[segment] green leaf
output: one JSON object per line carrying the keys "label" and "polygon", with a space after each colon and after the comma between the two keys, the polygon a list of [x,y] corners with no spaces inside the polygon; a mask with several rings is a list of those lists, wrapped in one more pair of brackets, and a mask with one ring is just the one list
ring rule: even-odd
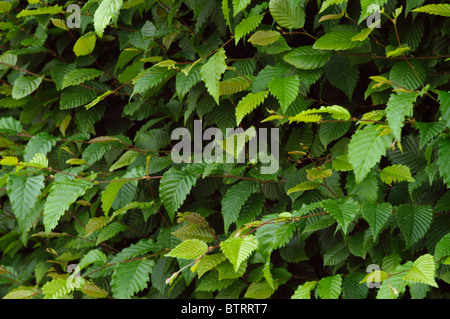
{"label": "green leaf", "polygon": [[259,183],[252,181],[244,180],[234,185],[229,189],[226,192],[221,202],[222,208],[222,213],[224,220],[224,227],[226,233],[230,225],[238,219],[240,211],[244,205],[251,195],[259,191],[260,191]]}
{"label": "green leaf", "polygon": [[204,64],[201,68],[200,72],[201,78],[204,82],[207,89],[211,96],[213,97],[217,104],[219,104],[219,82],[223,73],[226,71],[227,66],[225,61],[226,59],[225,50],[222,48],[209,58],[208,62]]}
{"label": "green leaf", "polygon": [[[20,286],[16,288],[15,288],[5,295],[2,299],[27,299],[31,298],[37,294],[38,292],[35,287],[25,286]],[[0,6],[1,8],[1,3]]]}
{"label": "green leaf", "polygon": [[342,291],[342,278],[340,274],[337,274],[337,275],[325,277],[320,280],[317,286],[317,290],[318,296],[322,299],[338,299]]}
{"label": "green leaf", "polygon": [[411,11],[418,12],[422,12],[434,15],[438,15],[448,17],[450,17],[450,4],[430,4],[418,8]]}
{"label": "green leaf", "polygon": [[221,250],[227,258],[233,265],[235,271],[239,271],[238,270],[242,263],[246,261],[250,256],[258,247],[258,240],[252,235],[248,235],[244,237],[231,237],[220,243]]}
{"label": "green leaf", "polygon": [[172,168],[165,172],[160,182],[159,190],[160,194],[161,200],[166,209],[168,213],[170,218],[173,219],[177,210],[181,207],[187,196],[195,185],[198,178],[184,171],[180,171],[174,168]]}
{"label": "green leaf", "polygon": [[440,260],[444,258],[445,257],[450,256],[450,233],[448,233],[448,234],[442,237],[436,245],[435,250],[434,257],[436,260]]}
{"label": "green leaf", "polygon": [[299,47],[292,50],[283,57],[286,62],[294,66],[299,69],[307,70],[311,70],[320,68],[324,66],[331,59],[332,53],[328,51],[317,50],[310,46],[302,46],[304,47]]}
{"label": "green leaf", "polygon": [[165,67],[160,67],[155,65],[148,69],[146,69],[140,72],[133,81],[134,87],[133,91],[133,95],[138,94],[144,94],[147,90],[158,87],[164,81],[174,75],[174,71]]}
{"label": "green leaf", "polygon": [[438,288],[438,286],[435,280],[435,264],[433,256],[429,254],[426,254],[419,257],[414,263],[412,268],[404,275],[402,279],[410,282],[417,283],[422,283]]}
{"label": "green leaf", "polygon": [[69,294],[72,292],[73,288],[70,288],[67,284],[67,279],[65,278],[59,278],[48,282],[41,288],[43,292],[47,298],[56,299],[60,298]]}
{"label": "green leaf", "polygon": [[43,213],[45,230],[48,235],[56,226],[59,220],[75,201],[94,185],[89,181],[81,179],[77,179],[75,180],[65,180],[61,182],[54,182],[49,195],[45,203]]}
{"label": "green leaf", "polygon": [[275,292],[276,288],[271,287],[269,283],[265,280],[257,282],[252,282],[246,292],[243,298],[260,299],[264,299],[268,298]]}
{"label": "green leaf", "polygon": [[111,285],[114,297],[118,299],[129,299],[137,293],[147,288],[147,284],[150,279],[150,275],[154,265],[154,261],[146,259],[137,260],[126,262],[119,264],[115,267],[111,278]]}
{"label": "green leaf", "polygon": [[10,52],[6,52],[1,55],[0,56],[0,70],[9,69],[10,67],[14,67],[16,65],[18,58],[18,56]]}
{"label": "green leaf", "polygon": [[361,279],[365,275],[362,273],[350,273],[344,278],[343,285],[343,299],[366,299],[369,293],[369,289],[367,284],[360,283]]}
{"label": "green leaf", "polygon": [[101,250],[97,249],[93,249],[90,251],[82,257],[78,265],[79,266],[81,270],[88,266],[89,265],[97,263],[102,264],[106,264],[107,262],[107,258],[106,256]]}
{"label": "green leaf", "polygon": [[355,200],[351,199],[341,199],[335,200],[329,199],[322,202],[323,208],[331,214],[341,226],[346,233],[348,226],[351,223],[359,211],[359,204]]}
{"label": "green leaf", "polygon": [[320,50],[347,50],[357,48],[364,45],[366,41],[352,41],[352,39],[360,33],[356,31],[344,31],[338,30],[340,31],[331,31],[327,33],[315,41],[314,46],[313,44],[313,49]]}
{"label": "green leaf", "polygon": [[95,47],[96,41],[96,37],[95,33],[90,33],[86,35],[84,35],[77,40],[73,48],[73,52],[74,52],[76,56],[81,56],[88,55],[92,53]]}
{"label": "green leaf", "polygon": [[419,128],[420,134],[420,140],[419,149],[423,149],[424,146],[437,136],[442,133],[445,129],[446,125],[444,122],[440,121],[438,122],[432,122],[428,123],[422,122],[417,122],[416,121],[415,126]]}
{"label": "green leaf", "polygon": [[360,130],[359,130],[353,135],[349,144],[349,160],[353,167],[357,185],[366,177],[369,172],[381,159],[386,153],[387,148],[391,145],[393,138],[392,134],[381,135],[380,126],[376,125],[369,125]]}
{"label": "green leaf", "polygon": [[246,8],[251,2],[251,0],[232,0],[233,4],[233,17],[235,17],[238,13]]}
{"label": "green leaf", "polygon": [[316,182],[305,181],[291,188],[287,191],[287,195],[291,194],[292,193],[300,191],[317,189],[321,184],[322,183]]}
{"label": "green leaf", "polygon": [[113,172],[115,170],[122,168],[131,164],[132,164],[140,153],[138,151],[130,150],[126,152],[109,168],[110,173],[111,172]]}
{"label": "green leaf", "polygon": [[184,72],[178,72],[176,76],[176,91],[179,97],[180,101],[184,98],[184,97],[195,85],[201,81],[200,71],[200,67],[196,64],[190,71],[187,76]]}
{"label": "green leaf", "polygon": [[[389,1],[387,0],[360,0],[361,5],[361,9],[362,9],[360,18],[358,22],[359,25],[364,19],[368,18],[371,14],[375,13],[375,12],[372,8],[373,5],[377,5],[381,8]],[[373,10],[368,10],[371,9]]]}
{"label": "green leaf", "polygon": [[0,2],[0,13],[4,13],[9,12],[12,7],[12,3],[11,2],[1,1]]}
{"label": "green leaf", "polygon": [[101,229],[107,225],[107,220],[105,216],[100,216],[102,217],[94,217],[90,219],[89,220],[85,227],[85,237],[87,237],[89,236],[96,231],[100,229]]}
{"label": "green leaf", "polygon": [[68,73],[65,77],[61,88],[63,89],[70,86],[76,86],[83,83],[84,82],[90,80],[92,80],[102,75],[103,75],[103,71],[91,68],[84,68],[80,69],[75,69]]}
{"label": "green leaf", "polygon": [[265,46],[271,44],[275,42],[279,39],[281,35],[279,32],[275,31],[268,31],[260,30],[256,32],[248,39],[248,43],[249,42],[255,45],[261,45]]}
{"label": "green leaf", "polygon": [[450,127],[450,92],[441,91],[437,90],[438,95],[440,104],[440,106],[441,120],[445,122],[447,127]]}
{"label": "green leaf", "polygon": [[34,76],[20,76],[15,80],[14,85],[12,91],[12,97],[15,99],[20,99],[25,97],[29,95],[35,91],[40,85],[41,84],[43,79],[42,77]]}
{"label": "green leaf", "polygon": [[413,205],[405,204],[399,206],[397,210],[396,214],[398,225],[401,231],[405,237],[406,242],[409,248],[418,241],[425,236],[431,224],[433,214],[430,206],[426,205]]}
{"label": "green leaf", "polygon": [[389,203],[369,203],[362,206],[362,214],[364,218],[369,224],[372,230],[373,235],[376,242],[378,235],[385,225],[392,213],[392,205]]}
{"label": "green leaf", "polygon": [[268,91],[260,91],[262,92],[254,93],[250,93],[248,94],[240,100],[236,108],[236,123],[238,127],[244,117],[250,113],[258,106],[264,102],[264,101],[267,97],[269,93]]}
{"label": "green leaf", "polygon": [[272,16],[275,21],[282,27],[288,28],[289,29],[300,28],[304,27],[306,15],[304,9],[301,5],[297,5],[294,9],[291,8],[288,0],[270,0],[269,5],[269,9]]}
{"label": "green leaf", "polygon": [[58,139],[55,137],[45,132],[40,132],[30,139],[30,140],[26,146],[24,152],[24,160],[29,163],[34,157],[38,153],[45,155],[55,146]]}
{"label": "green leaf", "polygon": [[3,117],[1,118],[0,119],[0,133],[13,134],[17,134],[21,132],[23,128],[20,122],[12,117]]}
{"label": "green leaf", "polygon": [[450,167],[449,163],[450,159],[450,140],[448,137],[447,139],[443,139],[439,142],[438,155],[437,163],[438,165],[440,174],[447,185],[450,185]]}
{"label": "green leaf", "polygon": [[326,10],[329,6],[334,5],[340,4],[349,1],[347,0],[325,0],[322,4],[322,5],[320,9],[319,14]]}
{"label": "green leaf", "polygon": [[189,259],[197,259],[204,255],[208,250],[208,245],[204,242],[200,240],[196,239],[189,239],[184,241],[177,246],[173,249],[167,254],[165,256],[178,258]]}
{"label": "green leaf", "polygon": [[253,31],[261,24],[263,17],[262,15],[255,15],[244,19],[236,26],[235,31],[235,44],[237,45],[240,39],[249,34]]}
{"label": "green leaf", "polygon": [[33,210],[37,203],[42,191],[45,186],[44,181],[44,175],[31,176],[21,175],[9,175],[6,190],[11,203],[12,210],[18,222],[19,226],[22,231],[26,231],[32,227],[34,221],[32,216]]}
{"label": "green leaf", "polygon": [[94,27],[95,31],[100,38],[103,37],[104,29],[110,24],[111,20],[117,21],[119,12],[123,4],[123,0],[101,0],[100,4],[95,12],[94,17]]}
{"label": "green leaf", "polygon": [[380,179],[385,183],[392,186],[392,182],[400,182],[405,181],[412,182],[416,181],[412,178],[410,170],[407,166],[403,165],[395,164],[384,168],[380,173]]}
{"label": "green leaf", "polygon": [[114,222],[101,229],[98,235],[96,245],[107,240],[108,240],[113,237],[119,233],[128,229],[128,227],[118,222]]}
{"label": "green leaf", "polygon": [[358,83],[359,77],[359,70],[357,65],[352,64],[350,60],[347,56],[341,55],[333,55],[328,63],[324,67],[326,78],[330,83],[330,84],[339,89],[346,94],[349,100],[352,100],[353,93]]}
{"label": "green leaf", "polygon": [[294,293],[291,297],[291,299],[311,299],[311,291],[316,287],[318,282],[316,281],[309,281],[304,284],[298,286]]}
{"label": "green leaf", "polygon": [[54,5],[56,6],[48,6],[40,7],[35,10],[30,10],[26,9],[20,10],[19,15],[18,13],[17,18],[29,16],[43,15],[52,14],[64,13],[62,6],[58,5]]}
{"label": "green leaf", "polygon": [[237,77],[233,77],[220,82],[219,85],[219,92],[220,96],[225,95],[229,95],[237,93],[248,90],[251,87],[253,78],[255,77],[249,76],[247,76],[243,77],[239,76]]}
{"label": "green leaf", "polygon": [[197,273],[199,278],[201,277],[207,272],[213,269],[224,261],[226,260],[226,256],[220,253],[215,254],[206,255],[202,258],[201,258],[195,268],[195,270]]}
{"label": "green leaf", "polygon": [[268,83],[269,92],[276,97],[280,104],[281,108],[284,114],[290,105],[296,98],[298,95],[300,85],[300,81],[298,76],[292,76],[288,77],[275,78]]}
{"label": "green leaf", "polygon": [[[389,78],[393,83],[393,88],[398,89],[416,90],[423,85],[426,79],[426,71],[423,65],[419,61],[411,59],[411,61],[402,61],[395,64],[392,68],[389,74]],[[409,94],[414,94],[413,92]]]}

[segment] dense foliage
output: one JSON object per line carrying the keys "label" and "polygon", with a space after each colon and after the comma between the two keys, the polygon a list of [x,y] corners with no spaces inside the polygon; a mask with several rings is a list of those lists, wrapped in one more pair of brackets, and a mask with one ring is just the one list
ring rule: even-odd
{"label": "dense foliage", "polygon": [[[5,298],[343,298],[449,298],[450,277],[450,5],[446,0],[117,0],[59,1],[47,0],[0,0],[0,251],[0,297]],[[265,140],[262,128],[267,128],[267,146],[259,144],[260,157],[250,158],[248,139]],[[172,134],[176,128],[186,128],[197,144],[183,144]],[[173,159],[171,150],[182,145],[184,162]],[[201,160],[209,145],[214,147],[215,161]],[[214,140],[206,134],[208,128],[219,128]],[[227,136],[227,128],[239,128],[233,136]],[[269,162],[276,165],[273,171],[264,170]],[[245,160],[238,161],[241,150]]]}

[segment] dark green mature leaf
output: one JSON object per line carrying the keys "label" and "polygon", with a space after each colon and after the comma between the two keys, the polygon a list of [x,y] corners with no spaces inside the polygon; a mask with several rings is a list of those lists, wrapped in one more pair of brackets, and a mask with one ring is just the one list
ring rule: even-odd
{"label": "dark green mature leaf", "polygon": [[8,196],[10,200],[13,212],[22,230],[25,231],[32,227],[33,222],[32,217],[33,208],[36,206],[42,191],[45,186],[44,181],[44,175],[31,176],[21,175],[11,175],[8,177],[7,190]]}
{"label": "dark green mature leaf", "polygon": [[161,180],[159,189],[162,202],[166,209],[168,213],[170,218],[173,219],[177,210],[178,210],[185,200],[187,196],[195,185],[197,180],[197,177],[188,173],[184,171],[180,171],[174,168],[167,171],[163,176]]}
{"label": "dark green mature leaf", "polygon": [[449,163],[450,159],[450,139],[448,138],[446,139],[442,139],[439,144],[438,156],[438,163],[440,175],[441,175],[445,183],[449,186],[450,186],[450,167]]}
{"label": "dark green mature leaf", "polygon": [[260,190],[259,183],[252,181],[246,181],[244,180],[232,186],[225,194],[221,202],[222,206],[222,213],[224,220],[225,228],[225,232],[227,232],[230,225],[238,219],[241,209],[250,196]]}
{"label": "dark green mature leaf", "polygon": [[430,206],[424,205],[419,205],[415,206],[411,205],[400,205],[397,210],[396,215],[398,224],[400,229],[404,235],[407,245],[410,246],[414,244],[419,240],[424,237],[428,230],[431,224],[432,218],[432,210]]}
{"label": "dark green mature leaf", "polygon": [[52,187],[49,195],[45,203],[43,213],[45,230],[48,235],[56,226],[58,222],[63,215],[78,198],[83,195],[88,189],[92,187],[92,182],[82,179],[73,180],[60,182],[55,182]]}
{"label": "dark green mature leaf", "polygon": [[114,297],[118,299],[130,299],[133,295],[146,288],[147,284],[150,279],[150,275],[152,271],[154,264],[153,260],[140,259],[119,264],[114,268],[111,283]]}

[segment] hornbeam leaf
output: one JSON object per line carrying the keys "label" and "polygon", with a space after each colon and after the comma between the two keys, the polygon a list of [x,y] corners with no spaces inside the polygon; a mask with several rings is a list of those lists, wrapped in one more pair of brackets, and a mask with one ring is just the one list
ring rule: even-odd
{"label": "hornbeam leaf", "polygon": [[300,81],[298,76],[291,76],[287,77],[275,78],[269,82],[268,86],[270,93],[276,97],[280,104],[281,108],[284,113],[294,100],[295,100],[299,93]]}
{"label": "hornbeam leaf", "polygon": [[237,272],[242,263],[246,261],[250,256],[258,247],[258,240],[252,235],[248,235],[244,237],[231,237],[226,240],[221,242],[220,245],[222,251],[227,258],[233,265],[236,272]]}
{"label": "hornbeam leaf", "polygon": [[260,30],[256,32],[247,40],[251,43],[255,45],[263,45],[263,46],[271,44],[275,42],[279,39],[281,35],[279,32],[275,31],[268,31]]}
{"label": "hornbeam leaf", "polygon": [[219,82],[222,75],[226,70],[227,66],[225,61],[226,59],[225,51],[222,47],[220,50],[216,52],[213,56],[209,58],[208,62],[203,65],[200,70],[201,79],[203,80],[208,91],[212,97],[213,97],[217,104],[219,104],[220,87]]}
{"label": "hornbeam leaf", "polygon": [[326,277],[321,279],[318,284],[317,289],[318,296],[322,299],[338,299],[342,291],[342,276],[339,274],[335,275]]}
{"label": "hornbeam leaf", "polygon": [[435,264],[433,256],[429,254],[426,254],[419,257],[414,263],[412,268],[403,276],[403,280],[415,283],[422,283],[438,288],[438,286],[435,280]]}
{"label": "hornbeam leaf", "polygon": [[173,219],[177,210],[178,210],[185,200],[187,196],[195,185],[197,180],[196,176],[192,175],[185,171],[181,171],[174,168],[172,168],[165,172],[160,182],[159,190],[162,202],[168,212],[170,218]]}
{"label": "hornbeam leaf", "polygon": [[35,91],[40,85],[42,83],[43,77],[33,76],[20,76],[15,80],[12,91],[12,97],[15,99],[20,99],[25,97],[29,95]]}
{"label": "hornbeam leaf", "polygon": [[336,220],[341,227],[346,232],[349,225],[353,220],[357,214],[359,210],[359,204],[355,200],[351,199],[346,199],[348,200],[343,199],[335,200],[329,199],[322,202],[323,208],[331,214]]}
{"label": "hornbeam leaf", "polygon": [[298,5],[292,10],[288,0],[270,0],[269,5],[269,9],[272,16],[275,21],[282,27],[291,29],[296,28],[300,28],[304,27],[306,15],[303,6]]}
{"label": "hornbeam leaf", "polygon": [[447,185],[448,187],[450,184],[450,164],[449,166],[450,160],[450,138],[445,138],[447,139],[442,139],[439,143],[438,155],[438,159],[437,161],[439,169],[440,174]]}
{"label": "hornbeam leaf", "polygon": [[294,66],[299,69],[308,70],[318,69],[322,67],[331,59],[332,53],[328,51],[318,50],[315,49],[311,46],[303,46],[292,50],[284,56],[284,60],[288,63]]}
{"label": "hornbeam leaf", "polygon": [[372,230],[374,240],[376,240],[378,235],[385,225],[389,218],[392,212],[392,205],[389,203],[369,203],[362,206],[362,213],[363,217],[369,224]]}
{"label": "hornbeam leaf", "polygon": [[65,180],[61,182],[54,182],[49,195],[45,203],[43,213],[45,230],[48,235],[56,226],[59,220],[72,204],[90,188],[93,186],[92,182],[81,179],[77,179],[75,180]]}
{"label": "hornbeam leaf", "polygon": [[136,260],[118,264],[115,268],[112,276],[111,285],[114,297],[118,299],[130,299],[135,294],[143,290],[147,287],[150,276],[154,266],[154,261],[147,259],[138,259]]}
{"label": "hornbeam leaf", "polygon": [[260,91],[262,92],[254,93],[250,93],[240,100],[236,108],[236,124],[239,125],[244,117],[250,113],[258,106],[264,102],[264,101],[267,97],[269,93],[268,91]]}
{"label": "hornbeam leaf", "polygon": [[409,247],[414,244],[418,241],[425,236],[431,224],[433,213],[431,207],[428,205],[417,205],[403,204],[398,207],[396,214],[398,225],[401,231],[405,237],[406,243]]}
{"label": "hornbeam leaf", "polygon": [[165,256],[178,258],[189,259],[195,259],[199,258],[205,254],[208,250],[208,245],[204,242],[198,239],[189,239],[184,241],[177,246],[173,249],[167,254]]}
{"label": "hornbeam leaf", "polygon": [[393,136],[392,134],[381,135],[380,125],[368,125],[354,134],[349,144],[349,160],[354,169],[356,183],[358,184],[366,177],[369,172],[381,159],[386,153],[387,148],[392,144]]}
{"label": "hornbeam leaf", "polygon": [[110,24],[111,20],[116,21],[118,17],[119,12],[123,4],[123,0],[101,0],[100,4],[95,12],[94,17],[94,27],[95,31],[100,38],[103,37],[104,29]]}
{"label": "hornbeam leaf", "polygon": [[430,4],[418,8],[411,11],[417,12],[421,12],[430,14],[443,16],[448,17],[450,17],[450,4]]}
{"label": "hornbeam leaf", "polygon": [[383,169],[380,174],[380,179],[385,183],[391,186],[392,182],[400,182],[404,181],[413,182],[415,181],[411,174],[410,170],[407,166],[398,164],[394,164]]}

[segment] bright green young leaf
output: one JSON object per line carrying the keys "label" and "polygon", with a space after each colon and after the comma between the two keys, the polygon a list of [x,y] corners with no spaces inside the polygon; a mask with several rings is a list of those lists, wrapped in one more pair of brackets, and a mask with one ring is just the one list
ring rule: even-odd
{"label": "bright green young leaf", "polygon": [[268,91],[260,91],[262,92],[254,93],[250,93],[241,99],[237,105],[236,110],[236,124],[239,125],[244,117],[250,113],[257,107],[264,102],[264,101],[267,97],[269,93]]}
{"label": "bright green young leaf", "polygon": [[220,243],[220,246],[223,253],[233,265],[236,272],[242,263],[246,261],[250,256],[258,247],[258,240],[252,235],[248,235],[244,237],[232,237]]}
{"label": "bright green young leaf", "polygon": [[84,35],[77,40],[73,48],[73,52],[74,52],[76,56],[81,56],[88,55],[92,53],[95,47],[96,41],[96,37],[95,33],[90,33],[86,35]]}
{"label": "bright green young leaf", "polygon": [[412,268],[403,276],[403,280],[410,282],[417,283],[423,283],[437,288],[438,286],[435,280],[435,264],[433,256],[429,254],[425,254],[418,258],[414,263]]}
{"label": "bright green young leaf", "polygon": [[190,239],[184,241],[177,246],[169,252],[166,256],[187,259],[197,259],[204,255],[208,251],[208,247],[206,243],[200,240],[196,239]]}
{"label": "bright green young leaf", "polygon": [[298,76],[292,76],[288,77],[275,78],[268,83],[269,92],[276,97],[280,104],[282,111],[285,112],[291,103],[295,100],[298,95],[300,83]]}
{"label": "bright green young leaf", "polygon": [[222,48],[209,58],[208,62],[204,64],[201,68],[200,72],[201,78],[205,83],[206,88],[218,105],[219,103],[219,82],[223,73],[224,73],[227,67],[225,60],[226,60],[225,50]]}

